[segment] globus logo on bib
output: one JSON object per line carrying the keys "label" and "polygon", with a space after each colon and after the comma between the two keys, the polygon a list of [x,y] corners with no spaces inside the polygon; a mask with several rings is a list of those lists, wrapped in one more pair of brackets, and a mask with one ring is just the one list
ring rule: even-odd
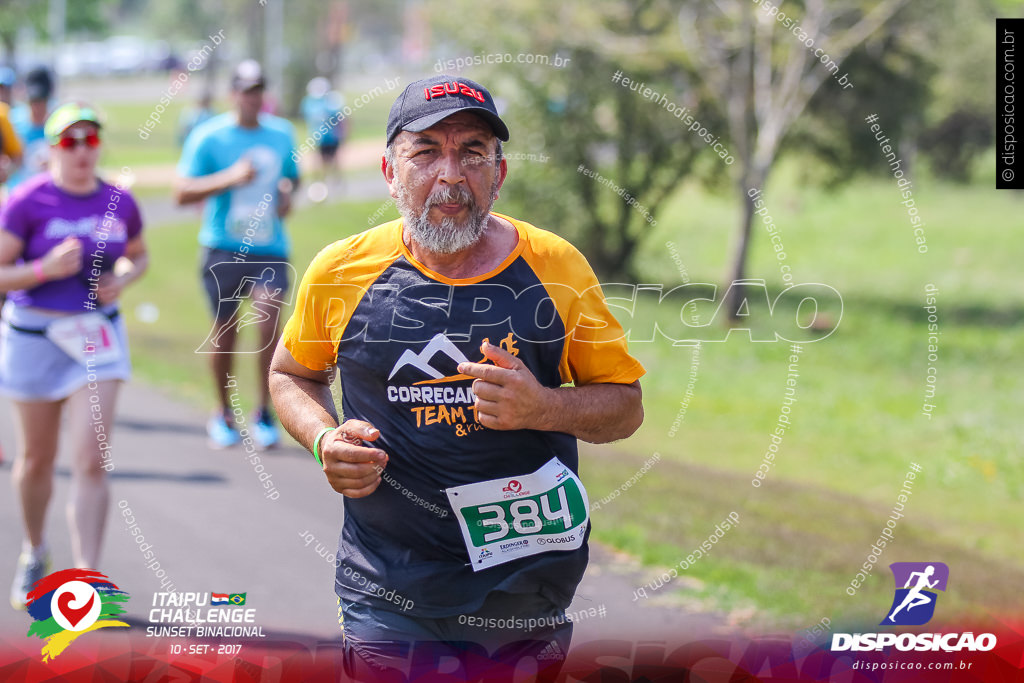
{"label": "globus logo on bib", "polygon": [[[924,625],[933,617],[938,597],[937,591],[946,591],[949,574],[948,566],[940,562],[897,562],[890,565],[895,583],[894,598],[885,618],[880,625]],[[956,633],[834,633],[831,644],[831,651],[881,651],[888,647],[894,647],[899,651],[943,651],[948,652],[993,650],[997,643],[996,635],[989,633],[983,633],[976,636],[971,632]]]}
{"label": "globus logo on bib", "polygon": [[565,536],[557,536],[549,538],[541,537],[537,539],[537,545],[553,544],[570,543],[576,539],[574,532]]}

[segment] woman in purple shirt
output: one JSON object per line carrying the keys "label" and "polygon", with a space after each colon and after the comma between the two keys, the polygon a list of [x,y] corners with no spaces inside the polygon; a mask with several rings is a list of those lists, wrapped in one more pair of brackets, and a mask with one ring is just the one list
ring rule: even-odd
{"label": "woman in purple shirt", "polygon": [[105,183],[96,176],[100,127],[99,117],[91,107],[73,102],[57,108],[46,122],[45,131],[52,150],[49,170],[19,185],[0,214],[0,290],[10,294],[0,317],[0,390],[14,401],[19,436],[13,476],[20,499],[26,536],[11,593],[12,606],[24,609],[27,593],[35,581],[49,573],[49,555],[44,533],[46,511],[51,494],[59,428],[62,416],[72,441],[73,475],[68,514],[75,566],[97,569],[109,498],[106,472],[113,469],[109,438],[119,384],[130,376],[127,338],[116,304],[123,288],[144,274],[148,261],[138,206],[124,187]]}

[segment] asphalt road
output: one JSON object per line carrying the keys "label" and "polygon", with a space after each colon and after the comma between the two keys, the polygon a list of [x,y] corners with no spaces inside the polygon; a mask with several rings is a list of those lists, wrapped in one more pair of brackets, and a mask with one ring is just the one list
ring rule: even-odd
{"label": "asphalt road", "polygon": [[[213,451],[206,446],[205,408],[185,404],[143,385],[128,382],[120,397],[114,435],[111,499],[101,570],[131,596],[127,606],[129,621],[143,629],[156,593],[174,588],[178,591],[248,593],[247,605],[256,609],[256,619],[268,636],[331,640],[338,636],[332,562],[343,515],[341,498],[329,487],[309,453],[293,445],[259,455],[273,489],[267,492],[244,448]],[[598,610],[605,613],[578,621],[574,645],[605,637],[664,640],[707,636],[727,628],[721,615],[693,614],[676,605],[633,599],[633,589],[654,576],[626,557],[596,545],[590,566],[570,611]],[[69,537],[64,512],[69,486],[68,453],[60,453],[55,488],[47,522],[47,534],[53,553],[54,569],[70,567]],[[9,590],[21,541],[21,525],[14,495],[0,495],[0,589]],[[0,398],[0,438],[5,458],[0,468],[0,490],[11,492],[11,462],[14,456],[13,414],[9,402]],[[16,633],[28,628],[29,617],[0,604],[0,633]],[[127,507],[154,555],[147,562],[135,541],[121,508]]]}

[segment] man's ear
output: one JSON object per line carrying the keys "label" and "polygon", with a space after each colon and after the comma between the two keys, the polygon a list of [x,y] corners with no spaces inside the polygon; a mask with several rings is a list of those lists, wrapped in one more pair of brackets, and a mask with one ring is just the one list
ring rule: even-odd
{"label": "man's ear", "polygon": [[389,189],[389,193],[392,198],[397,198],[397,191],[394,185],[395,173],[393,166],[388,164],[387,161],[386,156],[382,155],[381,164],[381,170],[388,185]]}
{"label": "man's ear", "polygon": [[499,176],[497,186],[495,187],[493,200],[497,200],[501,186],[502,186],[507,175],[507,162],[505,158],[502,158],[498,168],[498,174]]}

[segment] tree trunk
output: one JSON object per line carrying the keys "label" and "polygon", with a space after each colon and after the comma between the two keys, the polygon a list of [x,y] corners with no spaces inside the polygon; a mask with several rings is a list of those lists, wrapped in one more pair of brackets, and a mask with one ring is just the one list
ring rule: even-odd
{"label": "tree trunk", "polygon": [[739,236],[734,253],[729,280],[725,284],[725,290],[728,294],[726,309],[730,323],[737,321],[739,317],[739,308],[745,297],[744,287],[731,285],[746,278],[746,265],[752,233],[756,196],[752,198],[747,190],[751,189],[762,190],[768,172],[757,169],[745,175],[738,188],[743,206],[739,228]]}
{"label": "tree trunk", "polygon": [[267,62],[264,47],[264,27],[265,7],[257,2],[237,7],[239,23],[245,27],[245,53],[241,58],[235,60],[236,64],[243,59],[253,59],[260,63],[266,74]]}
{"label": "tree trunk", "polygon": [[17,64],[16,53],[16,35],[13,31],[5,30],[0,36],[4,50],[2,62],[6,64],[13,65]]}

